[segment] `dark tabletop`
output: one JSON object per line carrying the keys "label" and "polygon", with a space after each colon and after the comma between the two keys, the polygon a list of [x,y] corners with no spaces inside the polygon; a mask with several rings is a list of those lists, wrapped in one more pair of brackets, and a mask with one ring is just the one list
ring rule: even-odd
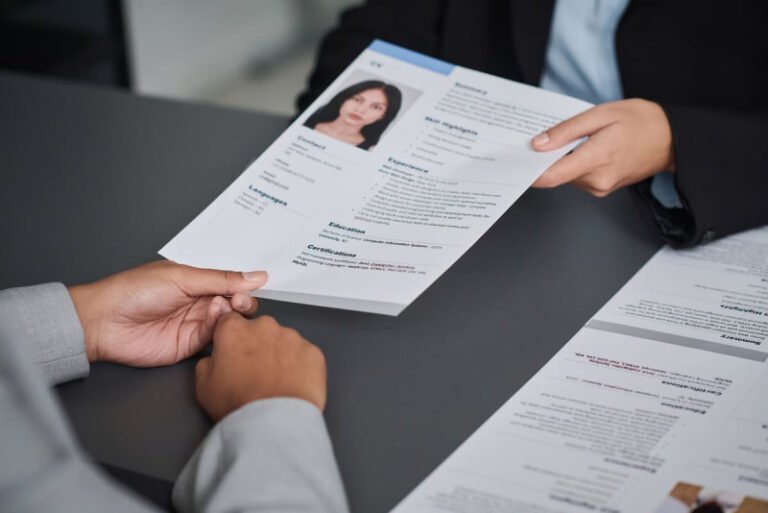
{"label": "dark tabletop", "polygon": [[[262,300],[262,310],[296,328],[325,351],[329,369],[329,400],[325,415],[353,511],[371,513],[388,511],[472,433],[491,413],[520,388],[659,247],[641,221],[625,192],[597,199],[568,186],[553,191],[528,191],[472,249],[398,318]],[[51,281],[76,284],[157,258],[156,251],[218,195],[287,125],[287,118],[208,106],[145,98],[98,88],[0,73],[0,288]],[[186,361],[170,368],[134,369],[105,364],[93,365],[90,377],[61,386],[58,392],[83,447],[96,461],[138,474],[172,481],[211,425],[193,403],[193,361]]]}

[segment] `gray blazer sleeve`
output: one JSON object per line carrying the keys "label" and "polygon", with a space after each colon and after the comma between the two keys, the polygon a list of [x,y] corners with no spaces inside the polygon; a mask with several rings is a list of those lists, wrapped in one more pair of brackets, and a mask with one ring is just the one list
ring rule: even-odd
{"label": "gray blazer sleeve", "polygon": [[[24,512],[146,512],[155,510],[114,483],[89,462],[79,449],[61,410],[47,383],[42,368],[48,372],[48,377],[56,380],[82,375],[88,368],[83,354],[80,324],[65,288],[60,285],[46,285],[0,292],[0,416],[0,510],[7,513]],[[33,358],[41,363],[42,367],[34,365]],[[56,346],[59,339],[64,347]]]}
{"label": "gray blazer sleeve", "polygon": [[322,414],[314,405],[300,399],[278,398],[254,402],[232,413],[216,425],[183,470],[175,485],[173,496],[174,504],[180,513],[257,512],[311,512],[346,513],[348,509],[342,483]]}
{"label": "gray blazer sleeve", "polygon": [[[101,473],[79,449],[62,412],[45,379],[56,382],[85,375],[88,371],[79,319],[66,288],[60,283],[0,291],[0,398],[0,462],[14,462],[0,465],[0,508],[4,512],[147,512],[156,510]],[[182,512],[250,511],[255,512],[288,511],[347,512],[346,500],[321,412],[309,403],[296,399],[272,399],[252,403],[231,414],[215,427],[184,469],[174,489],[174,501]]]}
{"label": "gray blazer sleeve", "polygon": [[7,333],[12,334],[15,343],[25,344],[35,363],[42,368],[50,383],[55,384],[89,375],[89,365],[85,351],[83,331],[77,312],[66,287],[59,283],[46,284],[0,291],[0,325]]}

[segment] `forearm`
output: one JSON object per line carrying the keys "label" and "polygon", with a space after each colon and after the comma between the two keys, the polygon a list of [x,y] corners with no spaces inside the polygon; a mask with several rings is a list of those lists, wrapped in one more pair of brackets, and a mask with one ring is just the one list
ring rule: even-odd
{"label": "forearm", "polygon": [[227,511],[258,512],[274,511],[279,504],[281,511],[342,513],[348,510],[342,484],[321,412],[313,404],[297,399],[279,398],[258,401],[247,405],[224,418],[213,430],[185,467],[175,485],[173,497],[176,508],[183,513],[201,512],[210,513]]}

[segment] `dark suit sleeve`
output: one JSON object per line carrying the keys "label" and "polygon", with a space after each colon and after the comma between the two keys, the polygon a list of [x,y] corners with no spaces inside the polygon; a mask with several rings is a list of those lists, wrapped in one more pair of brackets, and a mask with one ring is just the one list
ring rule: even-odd
{"label": "dark suit sleeve", "polygon": [[675,105],[663,105],[671,126],[675,150],[676,169],[675,182],[685,209],[664,209],[650,194],[649,180],[632,188],[643,215],[652,223],[665,242],[675,247],[689,247],[768,223],[768,117],[757,108],[754,114],[694,108]]}
{"label": "dark suit sleeve", "polygon": [[374,39],[381,39],[423,53],[434,55],[438,50],[441,34],[441,22],[444,1],[438,0],[430,0],[415,2],[408,0],[369,0],[364,5],[350,9],[343,13],[338,26],[325,37],[320,47],[315,67],[310,77],[308,88],[298,97],[297,106],[300,112],[306,109],[322,92]]}

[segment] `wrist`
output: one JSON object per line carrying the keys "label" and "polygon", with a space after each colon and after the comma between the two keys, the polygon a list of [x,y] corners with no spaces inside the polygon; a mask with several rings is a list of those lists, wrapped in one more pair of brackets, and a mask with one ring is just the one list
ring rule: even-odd
{"label": "wrist", "polygon": [[216,424],[227,425],[245,422],[250,418],[259,418],[262,425],[266,422],[277,423],[282,423],[299,415],[303,417],[305,422],[290,421],[289,424],[294,426],[298,424],[309,425],[312,417],[322,419],[323,412],[316,404],[306,399],[295,397],[278,396],[256,399],[227,412],[219,418],[214,419]]}
{"label": "wrist", "polygon": [[650,102],[657,112],[659,119],[660,134],[662,142],[662,147],[661,152],[662,164],[658,172],[669,172],[674,173],[676,170],[676,164],[674,143],[674,139],[670,122],[664,107],[660,104],[655,102]]}
{"label": "wrist", "polygon": [[99,339],[99,326],[100,316],[96,310],[97,304],[95,286],[91,284],[67,287],[78,315],[83,330],[85,350],[87,358],[90,363],[100,360],[98,343]]}

